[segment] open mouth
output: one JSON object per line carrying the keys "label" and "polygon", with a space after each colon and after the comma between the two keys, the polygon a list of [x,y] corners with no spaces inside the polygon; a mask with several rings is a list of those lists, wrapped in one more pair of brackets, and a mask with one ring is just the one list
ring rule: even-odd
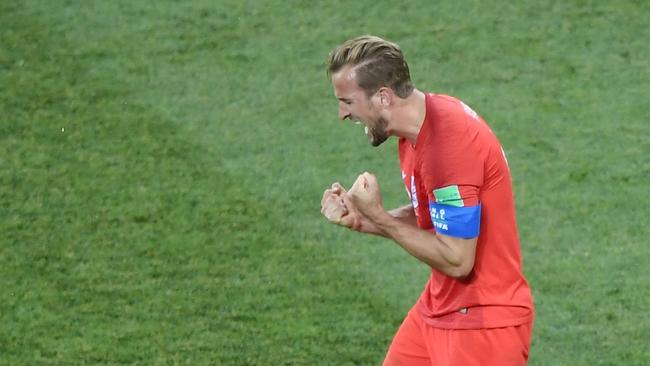
{"label": "open mouth", "polygon": [[[363,130],[366,134],[366,136],[368,136],[368,132],[370,131],[368,128],[368,126],[363,126]],[[358,121],[354,122],[354,124],[361,125],[362,125],[361,121]]]}
{"label": "open mouth", "polygon": [[354,124],[356,125],[364,125],[364,128],[364,132],[366,136],[370,137],[370,131],[368,127],[368,126],[365,125],[364,124],[364,123],[358,120],[353,120]]}
{"label": "open mouth", "polygon": [[[364,131],[367,136],[369,134],[369,130],[368,126],[364,126]],[[363,123],[361,121],[357,120],[353,122],[355,123],[353,124],[358,125],[362,125]]]}

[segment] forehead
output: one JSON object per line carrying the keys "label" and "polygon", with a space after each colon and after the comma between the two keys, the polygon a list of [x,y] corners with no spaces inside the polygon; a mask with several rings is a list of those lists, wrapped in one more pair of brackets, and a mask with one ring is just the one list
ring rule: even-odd
{"label": "forehead", "polygon": [[341,69],[337,72],[332,74],[332,83],[334,87],[335,93],[338,98],[348,98],[353,96],[364,91],[358,86],[356,78],[356,74],[355,70],[353,66],[346,65]]}

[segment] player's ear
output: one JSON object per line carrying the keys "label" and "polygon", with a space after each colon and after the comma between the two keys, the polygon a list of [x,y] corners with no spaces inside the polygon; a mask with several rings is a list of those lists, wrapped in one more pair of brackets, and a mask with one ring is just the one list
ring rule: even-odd
{"label": "player's ear", "polygon": [[392,103],[393,99],[393,90],[387,87],[381,87],[378,91],[380,99],[380,104],[385,107],[389,106]]}

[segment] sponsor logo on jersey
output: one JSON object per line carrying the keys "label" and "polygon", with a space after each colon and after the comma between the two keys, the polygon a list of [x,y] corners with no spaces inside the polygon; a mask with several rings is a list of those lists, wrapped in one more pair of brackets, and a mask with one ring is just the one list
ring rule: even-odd
{"label": "sponsor logo on jersey", "polygon": [[416,186],[414,176],[411,176],[411,197],[413,208],[416,209],[418,208],[419,203],[418,203]]}

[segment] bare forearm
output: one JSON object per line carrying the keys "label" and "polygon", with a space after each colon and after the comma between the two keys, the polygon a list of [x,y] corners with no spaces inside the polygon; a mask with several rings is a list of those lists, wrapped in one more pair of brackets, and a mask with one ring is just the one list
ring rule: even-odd
{"label": "bare forearm", "polygon": [[407,206],[388,212],[384,210],[378,183],[375,176],[366,172],[359,176],[349,191],[346,197],[355,208],[363,219],[360,225],[354,227],[361,231],[381,235],[392,239],[405,249],[410,254],[432,267],[452,277],[463,278],[469,274],[473,268],[477,241],[477,237],[466,239],[458,238],[431,232],[422,229],[415,225],[416,219],[413,207]]}
{"label": "bare forearm", "polygon": [[432,267],[452,277],[462,278],[470,272],[473,266],[475,241],[472,245],[472,240],[458,239],[447,237],[442,238],[440,235],[421,229],[414,225],[403,225],[409,219],[405,217],[395,217],[392,211],[374,219],[373,225],[386,237],[392,239],[413,256]]}
{"label": "bare forearm", "polygon": [[393,217],[403,223],[417,228],[417,218],[413,206],[410,204],[389,211],[388,213]]}
{"label": "bare forearm", "polygon": [[[412,205],[406,205],[389,211],[388,214],[400,222],[407,225],[415,227],[417,226],[417,221]],[[357,230],[361,232],[385,237],[390,238],[390,236],[374,223],[366,217],[362,217],[360,228]]]}

